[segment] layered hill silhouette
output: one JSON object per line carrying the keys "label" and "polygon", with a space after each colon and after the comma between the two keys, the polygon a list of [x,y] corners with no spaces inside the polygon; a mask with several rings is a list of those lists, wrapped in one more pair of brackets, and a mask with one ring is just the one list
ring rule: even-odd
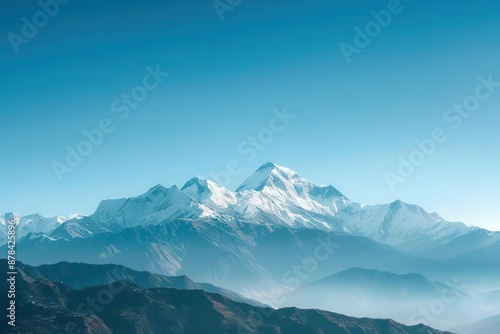
{"label": "layered hill silhouette", "polygon": [[[288,168],[267,162],[233,191],[214,182],[196,177],[189,180],[181,187],[173,186],[168,188],[158,185],[135,197],[103,200],[92,215],[48,218],[36,214],[22,217],[14,213],[0,214],[0,226],[14,220],[17,226],[17,260],[32,266],[59,264],[61,270],[50,272],[50,266],[33,269],[31,273],[35,278],[64,283],[72,289],[88,288],[109,283],[104,278],[108,275],[84,264],[104,265],[108,263],[132,268],[116,280],[130,280],[140,288],[168,288],[199,289],[220,294],[237,301],[259,306],[324,308],[334,312],[345,313],[361,317],[388,317],[413,325],[420,322],[443,329],[474,322],[495,315],[499,304],[496,292],[500,290],[500,233],[446,220],[438,214],[398,200],[388,204],[366,205],[350,199],[332,185],[318,185]],[[445,314],[435,319],[412,317],[412,313],[439,298],[439,290],[447,287],[443,282],[456,280],[461,287],[457,293],[459,302],[446,306],[449,317]],[[347,276],[349,282],[358,282],[339,291],[342,282],[334,279],[353,272],[354,268],[362,268],[367,272],[386,272],[368,295],[363,289],[363,278]],[[332,284],[322,285],[317,297],[302,292],[332,278]],[[5,229],[0,229],[0,254],[7,254]],[[351,298],[347,303],[334,303],[320,298],[328,295],[332,298]],[[402,296],[391,289],[402,285],[406,295]],[[355,308],[356,298],[364,301],[361,308]],[[85,276],[85,270],[93,273],[94,280]],[[471,305],[465,313],[459,306]],[[355,291],[347,296],[341,295],[347,291]],[[274,295],[290,297],[278,299]]]}
{"label": "layered hill silhouette", "polygon": [[[257,307],[237,302],[223,296],[200,290],[182,290],[166,288],[142,288],[128,281],[117,281],[110,285],[96,286],[75,290],[65,284],[44,279],[35,279],[21,269],[17,284],[20,293],[17,299],[17,311],[20,316],[17,322],[16,331],[24,333],[50,334],[67,332],[68,329],[86,334],[135,333],[141,334],[152,333],[178,334],[221,333],[279,333],[283,334],[294,333],[370,334],[375,333],[400,334],[418,334],[422,333],[435,334],[447,333],[423,325],[405,326],[391,320],[375,319],[358,319],[320,310],[303,310],[295,308],[274,309]],[[1,282],[0,288],[6,288],[6,282]]]}

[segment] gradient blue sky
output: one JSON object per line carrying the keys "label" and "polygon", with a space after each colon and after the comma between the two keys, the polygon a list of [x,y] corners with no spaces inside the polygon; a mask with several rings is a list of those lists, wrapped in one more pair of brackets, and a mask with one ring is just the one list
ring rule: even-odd
{"label": "gradient blue sky", "polygon": [[[0,212],[15,211],[23,215],[38,212],[46,216],[92,213],[102,199],[139,195],[155,184],[182,186],[192,176],[205,176],[223,169],[228,160],[241,163],[242,173],[232,178],[229,188],[234,189],[266,160],[287,166],[315,182],[333,185],[353,200],[369,204],[390,202],[396,199],[418,204],[449,219],[500,231],[500,149],[500,88],[456,131],[443,121],[443,112],[475,91],[479,75],[500,79],[499,1],[402,1],[403,11],[348,64],[338,47],[340,42],[353,43],[355,26],[362,27],[371,20],[370,11],[385,9],[389,1],[302,1],[244,0],[220,22],[211,0],[201,1],[86,1],[72,0],[16,54],[7,37],[8,32],[21,33],[23,16],[30,17],[40,9],[35,1],[3,2],[0,14],[0,94],[2,98],[0,144],[2,154]],[[394,192],[386,184],[384,173],[398,169],[398,155],[408,156],[415,148],[414,140],[427,138],[437,126],[447,130],[448,140]],[[51,166],[53,161],[64,162],[66,145],[74,146],[84,138],[81,130],[95,128],[102,118],[112,118],[117,128],[70,174],[60,183]],[[147,67],[158,65],[171,74],[126,120],[119,120],[110,107],[111,102],[142,82]],[[285,107],[297,117],[250,163],[237,151],[238,144],[268,125],[273,116],[272,109]]]}

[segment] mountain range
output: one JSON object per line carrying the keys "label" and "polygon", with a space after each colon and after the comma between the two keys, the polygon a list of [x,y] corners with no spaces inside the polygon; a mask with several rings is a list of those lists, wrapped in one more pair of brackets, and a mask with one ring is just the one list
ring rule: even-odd
{"label": "mountain range", "polygon": [[43,265],[36,267],[17,262],[17,268],[25,275],[37,280],[44,280],[62,283],[69,286],[71,289],[78,290],[94,286],[108,285],[121,281],[127,281],[135,284],[143,288],[170,288],[184,290],[202,290],[207,292],[220,294],[237,302],[245,303],[256,306],[267,306],[256,301],[246,298],[235,292],[205,283],[198,283],[194,282],[186,276],[175,276],[171,277],[154,274],[147,272],[140,272],[132,270],[123,266],[109,264],[107,265],[94,265],[90,264],[62,262],[51,265]]}
{"label": "mountain range", "polygon": [[290,169],[267,162],[238,187],[234,192],[212,181],[192,178],[180,189],[175,186],[168,188],[158,185],[138,197],[102,201],[95,212],[87,217],[80,216],[69,219],[58,217],[48,219],[37,215],[22,217],[13,214],[1,215],[0,222],[4,225],[6,220],[14,219],[19,222],[18,237],[22,238],[30,234],[56,238],[83,237],[103,232],[113,232],[141,225],[157,224],[168,220],[210,218],[232,221],[237,219],[254,223],[270,224],[292,228],[311,228],[329,231],[340,231],[354,235],[365,236],[373,240],[387,244],[402,250],[411,250],[435,243],[441,244],[478,229],[459,223],[448,222],[436,213],[429,213],[417,206],[398,201],[388,204],[370,206],[351,201],[333,186],[318,186]]}
{"label": "mountain range", "polygon": [[[298,306],[292,295],[317,283],[344,277],[381,273],[380,287],[395,281],[404,284],[407,279],[420,287],[426,286],[428,292],[412,299],[405,314],[397,315],[411,326],[419,322],[430,323],[427,319],[411,321],[411,308],[431,303],[436,297],[436,289],[447,285],[441,282],[460,280],[460,294],[472,302],[482,301],[481,297],[500,289],[500,234],[460,223],[447,221],[436,213],[430,213],[418,206],[397,200],[389,204],[366,205],[352,201],[331,185],[317,185],[288,168],[267,162],[233,191],[211,181],[193,177],[180,188],[173,186],[169,188],[157,185],[138,197],[103,200],[92,215],[84,216],[45,218],[38,215],[20,217],[13,212],[0,215],[1,225],[13,219],[18,225],[19,260],[30,265],[54,264],[63,261],[93,264],[116,264],[157,275],[170,276],[186,275],[197,282],[204,282],[231,290],[245,298],[275,307]],[[444,315],[432,323],[444,329],[462,325],[491,316],[492,307],[469,318],[461,317],[452,325]],[[350,309],[334,303],[327,304],[301,299],[304,305],[326,305],[330,310],[342,312]],[[6,235],[0,235],[0,252],[6,254]],[[356,315],[372,316],[373,307],[367,308]],[[374,306],[380,295],[370,297]],[[399,297],[392,294],[393,305]]]}
{"label": "mountain range", "polygon": [[[46,334],[75,332],[89,334],[133,333],[142,334],[151,333],[188,334],[211,333],[217,334],[236,333],[324,333],[347,334],[353,333],[366,334],[378,333],[397,334],[415,334],[419,333],[436,334],[450,334],[421,325],[413,326],[406,326],[390,320],[378,319],[360,319],[318,310],[303,310],[295,308],[271,309],[236,302],[226,297],[201,290],[184,290],[168,288],[147,288],[141,287],[130,281],[116,281],[105,285],[88,287],[76,290],[61,282],[54,282],[38,276],[41,271],[58,273],[60,268],[45,267],[41,269],[22,266],[16,283],[19,293],[16,301],[19,318],[16,325],[16,332]],[[0,287],[3,291],[7,291],[7,281],[1,281]],[[105,271],[110,268],[97,268],[90,266],[92,271]],[[65,268],[69,264],[60,264]]]}
{"label": "mountain range", "polygon": [[[358,268],[352,268],[304,285],[286,295],[287,302],[302,308],[318,308],[326,310],[338,310],[343,313],[355,316],[368,316],[372,318],[388,317],[402,323],[417,323],[431,320],[434,326],[441,328],[453,328],[459,319],[466,323],[472,323],[489,315],[497,314],[500,310],[498,306],[492,308],[471,295],[469,290],[456,281],[432,281],[419,274],[410,274],[400,275],[388,272]],[[439,316],[433,315],[429,316],[420,311],[421,307],[436,308]]]}

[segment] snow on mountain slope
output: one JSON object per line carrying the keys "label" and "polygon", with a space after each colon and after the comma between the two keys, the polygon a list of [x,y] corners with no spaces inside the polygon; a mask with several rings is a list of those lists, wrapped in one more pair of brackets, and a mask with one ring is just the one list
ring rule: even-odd
{"label": "snow on mountain slope", "polygon": [[474,229],[461,223],[454,223],[448,222],[436,213],[429,213],[420,207],[404,203],[399,200],[389,204],[371,206],[353,202],[332,186],[320,186],[302,177],[292,170],[268,162],[260,168],[237,189],[238,204],[234,209],[249,218],[264,216],[278,218],[279,222],[292,227],[309,227],[336,230],[363,236],[406,250],[413,250],[434,242],[447,242]]}
{"label": "snow on mountain slope", "polygon": [[284,226],[318,228],[330,230],[339,229],[331,220],[339,209],[344,207],[351,202],[332,186],[319,186],[303,178],[291,170],[268,162],[260,168],[239,187],[235,193],[209,180],[202,180],[198,178],[194,178],[187,182],[181,190],[195,200],[208,207],[216,213],[228,215],[232,217],[236,216],[259,223],[272,223]]}
{"label": "snow on mountain slope", "polygon": [[176,219],[216,218],[229,224],[237,218],[257,224],[274,225],[296,228],[311,228],[329,231],[338,231],[367,237],[407,251],[419,250],[423,251],[429,247],[445,243],[476,229],[460,223],[447,222],[436,213],[428,213],[420,207],[398,201],[382,205],[365,205],[351,201],[331,185],[324,186],[315,184],[288,168],[269,162],[262,166],[239,186],[234,192],[212,181],[193,177],[180,190],[175,186],[168,188],[158,185],[141,195],[136,197],[102,201],[94,214],[85,219],[64,221],[58,218],[51,220],[35,216],[27,218],[21,233],[47,233],[53,231],[51,237],[64,239],[77,237],[83,238],[96,233],[121,231],[126,228],[142,225],[154,225]]}
{"label": "snow on mountain slope", "polygon": [[[223,208],[233,208],[236,213],[250,221],[259,222],[270,222],[290,227],[307,228],[315,228],[340,231],[363,236],[406,250],[413,250],[432,243],[443,243],[476,229],[460,223],[448,222],[436,213],[429,213],[420,207],[399,201],[383,205],[365,205],[351,201],[331,185],[321,186],[309,181],[290,169],[269,162],[265,164],[241,184],[235,194],[224,188],[223,197],[214,192],[210,192],[223,203]],[[214,188],[213,182],[208,181],[212,188]]]}
{"label": "snow on mountain slope", "polygon": [[[33,214],[25,216],[21,216],[15,213],[11,212],[10,213],[0,214],[0,224],[5,227],[9,221],[14,220],[16,223],[16,239],[19,240],[31,234],[34,235],[48,235],[69,219],[61,216],[46,218],[38,214]],[[7,243],[7,228],[2,228],[0,232],[0,245]],[[82,215],[72,215],[73,219],[77,220],[82,218]]]}
{"label": "snow on mountain slope", "polygon": [[348,199],[332,186],[319,186],[304,178],[295,172],[287,168],[276,165],[272,163],[267,163],[261,167],[240,186],[237,191],[243,198],[247,198],[254,204],[259,204],[270,200],[275,203],[284,203],[292,206],[296,206],[313,213],[322,214],[334,214],[351,203]]}
{"label": "snow on mountain slope", "polygon": [[369,206],[365,206],[358,203],[353,203],[340,213],[341,219],[345,221],[352,233],[366,236],[374,240],[391,245],[404,250],[414,250],[423,245],[430,244],[436,241],[443,242],[447,242],[474,229],[462,223],[452,223],[445,220],[436,213],[428,213],[420,207],[402,202],[399,200],[389,204]]}
{"label": "snow on mountain slope", "polygon": [[237,198],[235,193],[220,185],[210,180],[205,180],[195,177],[190,180],[182,187],[181,191],[182,191],[194,199],[214,209],[227,209],[233,207],[237,204]]}
{"label": "snow on mountain slope", "polygon": [[111,220],[124,226],[129,226],[134,225],[141,217],[155,212],[159,210],[161,205],[167,198],[172,189],[163,188],[163,186],[157,185],[142,195],[132,198],[125,198],[110,200],[103,200],[99,205],[97,209],[92,216],[95,219],[101,222],[108,222]]}
{"label": "snow on mountain slope", "polygon": [[62,239],[67,240],[75,238],[86,238],[90,237],[95,234],[109,232],[113,231],[112,227],[108,226],[103,226],[91,218],[89,217],[85,217],[77,220],[74,219],[68,220],[62,224],[57,228],[50,233],[49,237],[53,239]]}
{"label": "snow on mountain slope", "polygon": [[89,216],[102,224],[115,226],[121,229],[136,226],[143,224],[157,224],[166,220],[180,218],[196,218],[214,213],[203,205],[195,201],[185,193],[181,191],[175,186],[169,188],[165,188],[161,185],[157,185],[144,194],[137,197],[112,200],[105,200],[101,202],[95,213]]}
{"label": "snow on mountain slope", "polygon": [[245,181],[237,190],[238,205],[234,209],[246,218],[254,220],[270,220],[278,224],[293,227],[317,228],[329,230],[344,230],[343,226],[335,219],[337,213],[352,202],[332,186],[319,186],[304,178],[290,169],[271,163],[266,163]]}

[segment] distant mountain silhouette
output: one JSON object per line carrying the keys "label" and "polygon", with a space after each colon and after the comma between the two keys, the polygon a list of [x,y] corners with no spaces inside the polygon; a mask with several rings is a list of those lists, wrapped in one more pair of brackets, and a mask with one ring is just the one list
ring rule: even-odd
{"label": "distant mountain silhouette", "polygon": [[[389,320],[358,319],[324,311],[290,308],[275,310],[268,308],[262,308],[236,302],[220,295],[198,290],[180,290],[165,288],[146,289],[126,281],[116,282],[112,285],[90,287],[76,291],[64,284],[43,279],[37,280],[22,272],[18,277],[17,286],[19,293],[17,297],[17,311],[20,316],[16,325],[16,332],[43,334],[66,333],[68,329],[84,334],[107,334],[116,333],[159,334],[244,333],[291,333],[371,334],[376,333],[405,334],[441,334],[446,333],[421,325],[408,327]],[[5,291],[7,282],[2,281],[1,288]]]}

